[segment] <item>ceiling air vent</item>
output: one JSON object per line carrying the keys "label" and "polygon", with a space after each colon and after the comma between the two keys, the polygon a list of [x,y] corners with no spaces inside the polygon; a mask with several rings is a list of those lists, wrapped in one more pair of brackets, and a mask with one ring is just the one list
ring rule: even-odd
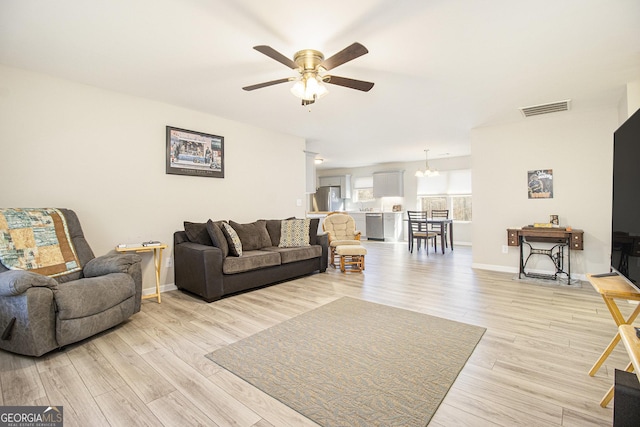
{"label": "ceiling air vent", "polygon": [[570,99],[568,100],[561,101],[550,103],[518,108],[521,110],[524,117],[529,117],[538,115],[558,112],[570,110],[569,109],[571,101]]}

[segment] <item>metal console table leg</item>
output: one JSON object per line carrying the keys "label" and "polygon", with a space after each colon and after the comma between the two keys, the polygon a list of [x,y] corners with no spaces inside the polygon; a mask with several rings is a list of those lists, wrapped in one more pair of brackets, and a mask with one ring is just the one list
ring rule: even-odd
{"label": "metal console table leg", "polygon": [[[557,280],[559,274],[565,274],[569,285],[571,284],[570,267],[570,245],[567,243],[560,243],[555,245],[549,249],[534,248],[531,244],[520,237],[520,272],[519,277],[520,279],[523,273],[525,277],[553,280]],[[554,264],[555,270],[555,274],[529,273],[525,271],[526,266],[532,255],[541,255],[548,256]],[[567,249],[567,265],[568,271],[564,271],[564,252],[565,246]],[[529,253],[526,259],[524,259],[524,247],[525,243],[529,248]]]}

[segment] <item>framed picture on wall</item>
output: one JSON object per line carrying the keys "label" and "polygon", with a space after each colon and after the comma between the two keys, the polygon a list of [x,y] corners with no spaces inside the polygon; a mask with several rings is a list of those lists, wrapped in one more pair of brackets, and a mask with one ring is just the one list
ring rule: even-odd
{"label": "framed picture on wall", "polygon": [[166,174],[172,174],[224,178],[224,137],[167,126],[166,129]]}
{"label": "framed picture on wall", "polygon": [[553,173],[552,169],[547,169],[545,170],[538,170],[528,171],[527,175],[528,183],[528,199],[546,199],[553,198]]}

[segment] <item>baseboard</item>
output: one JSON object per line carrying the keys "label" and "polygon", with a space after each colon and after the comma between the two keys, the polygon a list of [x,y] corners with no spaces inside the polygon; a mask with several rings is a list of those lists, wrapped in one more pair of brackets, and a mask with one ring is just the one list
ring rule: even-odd
{"label": "baseboard", "polygon": [[471,267],[475,269],[487,270],[492,271],[507,273],[512,273],[517,274],[519,270],[517,269],[519,268],[505,266],[495,265],[472,263]]}
{"label": "baseboard", "polygon": [[[170,291],[174,290],[178,290],[174,283],[168,283],[170,284],[161,285],[160,287],[160,291],[161,293]],[[156,294],[155,293],[155,289],[153,288],[147,288],[142,290],[142,294],[143,296]]]}
{"label": "baseboard", "polygon": [[[515,267],[502,266],[498,265],[490,265],[486,264],[472,263],[471,267],[475,269],[487,270],[492,271],[517,274],[519,273],[519,268]],[[587,281],[585,274],[578,274],[572,273],[571,278],[572,280],[576,280]],[[538,270],[535,269],[531,270],[527,270],[528,272],[542,274],[552,274],[555,272],[544,270]]]}

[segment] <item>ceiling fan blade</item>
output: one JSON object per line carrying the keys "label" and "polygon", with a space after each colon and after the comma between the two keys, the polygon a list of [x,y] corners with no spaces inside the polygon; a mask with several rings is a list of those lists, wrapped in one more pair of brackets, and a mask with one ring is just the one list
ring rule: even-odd
{"label": "ceiling fan blade", "polygon": [[362,91],[367,92],[374,86],[374,83],[342,77],[336,76],[326,76],[323,80],[327,83],[341,86]]}
{"label": "ceiling fan blade", "polygon": [[250,91],[266,87],[291,81],[291,78],[282,78],[284,79],[280,79],[261,83],[244,87],[242,89],[246,91]]}
{"label": "ceiling fan blade", "polygon": [[362,44],[356,42],[341,51],[335,54],[329,58],[324,60],[320,65],[322,67],[327,70],[330,70],[334,68],[347,62],[357,58],[369,52]]}
{"label": "ceiling fan blade", "polygon": [[279,62],[292,69],[297,69],[298,65],[294,61],[280,53],[274,49],[269,46],[263,45],[255,46],[253,48],[258,51],[271,58]]}

